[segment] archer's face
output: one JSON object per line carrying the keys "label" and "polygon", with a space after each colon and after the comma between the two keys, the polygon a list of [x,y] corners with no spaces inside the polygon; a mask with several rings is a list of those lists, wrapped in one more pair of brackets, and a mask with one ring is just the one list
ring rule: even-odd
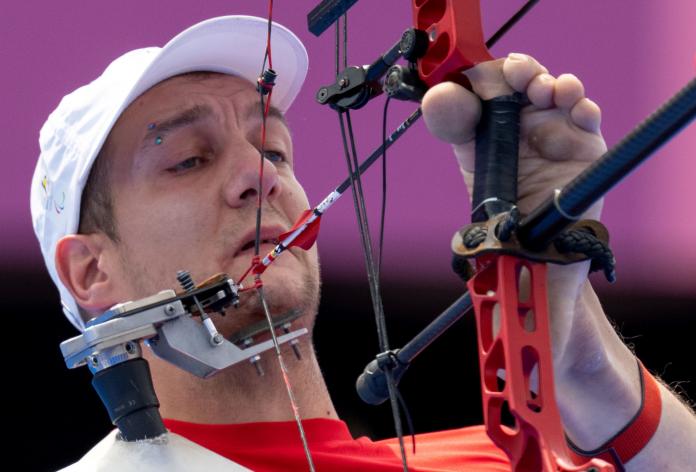
{"label": "archer's face", "polygon": [[[158,84],[133,102],[120,118],[110,136],[110,177],[119,242],[114,247],[112,256],[118,258],[121,269],[117,275],[125,300],[144,297],[166,288],[177,288],[176,271],[189,270],[196,282],[223,271],[236,280],[251,263],[255,230],[261,143],[261,116],[259,95],[249,81],[236,77],[214,74],[209,76],[180,76]],[[292,143],[289,131],[280,116],[270,116],[267,121],[265,148],[268,154],[263,173],[263,212],[261,240],[270,240],[287,230],[308,204],[305,192],[294,176]],[[304,324],[309,326],[316,310],[319,282],[317,254],[315,248],[309,251],[293,249],[278,258],[262,276],[272,314],[276,316],[298,308],[306,315]],[[256,292],[243,293],[239,310],[230,309],[226,318],[213,317],[224,336],[262,318]],[[275,245],[267,241],[260,247],[262,257]]]}

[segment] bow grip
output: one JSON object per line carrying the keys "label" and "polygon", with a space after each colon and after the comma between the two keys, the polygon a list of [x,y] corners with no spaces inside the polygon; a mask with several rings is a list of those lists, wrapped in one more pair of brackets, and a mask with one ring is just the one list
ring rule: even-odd
{"label": "bow grip", "polygon": [[486,221],[495,215],[512,209],[517,201],[518,153],[521,108],[527,103],[526,95],[517,92],[482,101],[482,115],[476,130],[476,145],[474,187],[472,201],[472,222]]}
{"label": "bow grip", "polygon": [[494,59],[484,43],[481,21],[479,0],[412,0],[412,8],[415,28],[426,32],[430,42],[426,54],[417,61],[419,75],[422,81],[430,87],[444,81],[452,81],[469,88],[467,79],[461,72],[479,63]]}

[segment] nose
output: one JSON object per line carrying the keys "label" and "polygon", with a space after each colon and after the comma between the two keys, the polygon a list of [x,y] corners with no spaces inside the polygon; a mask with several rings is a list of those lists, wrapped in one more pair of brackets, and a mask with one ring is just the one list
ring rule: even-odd
{"label": "nose", "polygon": [[237,165],[232,165],[224,190],[225,200],[230,207],[237,208],[257,204],[259,193],[259,182],[261,182],[261,194],[262,200],[270,200],[276,198],[281,190],[279,175],[276,166],[267,159],[263,159],[263,168],[262,177],[260,178],[261,161],[260,152],[254,148],[240,153],[233,157]]}

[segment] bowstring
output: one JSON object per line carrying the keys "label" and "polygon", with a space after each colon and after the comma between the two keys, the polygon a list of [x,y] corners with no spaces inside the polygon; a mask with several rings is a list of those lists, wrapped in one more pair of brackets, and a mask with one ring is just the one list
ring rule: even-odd
{"label": "bowstring", "polygon": [[[389,352],[389,345],[385,318],[380,286],[379,271],[375,263],[363,190],[361,175],[357,171],[359,164],[350,114],[349,110],[339,110],[338,115],[345,157],[349,175],[354,206],[359,227],[367,271],[368,280],[376,325],[380,352]],[[401,458],[404,472],[408,472],[408,466],[403,436],[403,429],[400,415],[399,394],[391,371],[388,367],[385,371],[393,420],[399,443]],[[340,17],[336,24],[336,46],[335,51],[336,77],[340,72],[340,46]],[[343,16],[343,66],[347,69],[347,12]],[[383,204],[380,237],[380,267],[382,249],[384,205]],[[387,200],[384,196],[383,203]],[[409,417],[409,426],[411,422]]]}
{"label": "bowstring", "polygon": [[[288,370],[282,355],[263,287],[260,273],[256,273],[254,279],[254,285],[258,294],[269,329],[274,348],[294,417],[310,471],[314,472],[315,469],[305,432],[303,427],[300,413],[290,380]],[[273,89],[268,90],[268,97],[264,101],[264,87],[258,87],[260,99],[261,121],[260,161],[257,200],[256,225],[254,247],[254,257],[252,266],[259,263],[260,253],[263,192],[263,181],[264,165],[266,157],[265,147],[266,131],[266,124],[272,97]],[[268,19],[267,40],[261,72],[259,76],[261,78],[266,70],[266,63],[269,69],[273,69],[271,43],[273,0],[269,0]]]}

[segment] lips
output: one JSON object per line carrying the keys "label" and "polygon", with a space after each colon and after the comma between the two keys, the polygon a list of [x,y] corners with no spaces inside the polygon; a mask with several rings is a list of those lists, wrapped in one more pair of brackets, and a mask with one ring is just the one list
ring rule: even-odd
{"label": "lips", "polygon": [[[262,227],[260,233],[260,244],[271,244],[275,245],[279,243],[278,236],[286,230],[280,226],[270,226],[266,227]],[[254,230],[248,233],[241,239],[241,243],[237,248],[234,254],[236,256],[246,251],[253,249],[255,245],[256,235],[256,231]]]}
{"label": "lips", "polygon": [[[251,240],[246,243],[242,246],[238,252],[239,253],[246,251],[253,248],[255,245],[255,240]],[[262,239],[259,244],[270,244],[277,245],[279,241],[279,240],[275,238],[273,239]]]}

